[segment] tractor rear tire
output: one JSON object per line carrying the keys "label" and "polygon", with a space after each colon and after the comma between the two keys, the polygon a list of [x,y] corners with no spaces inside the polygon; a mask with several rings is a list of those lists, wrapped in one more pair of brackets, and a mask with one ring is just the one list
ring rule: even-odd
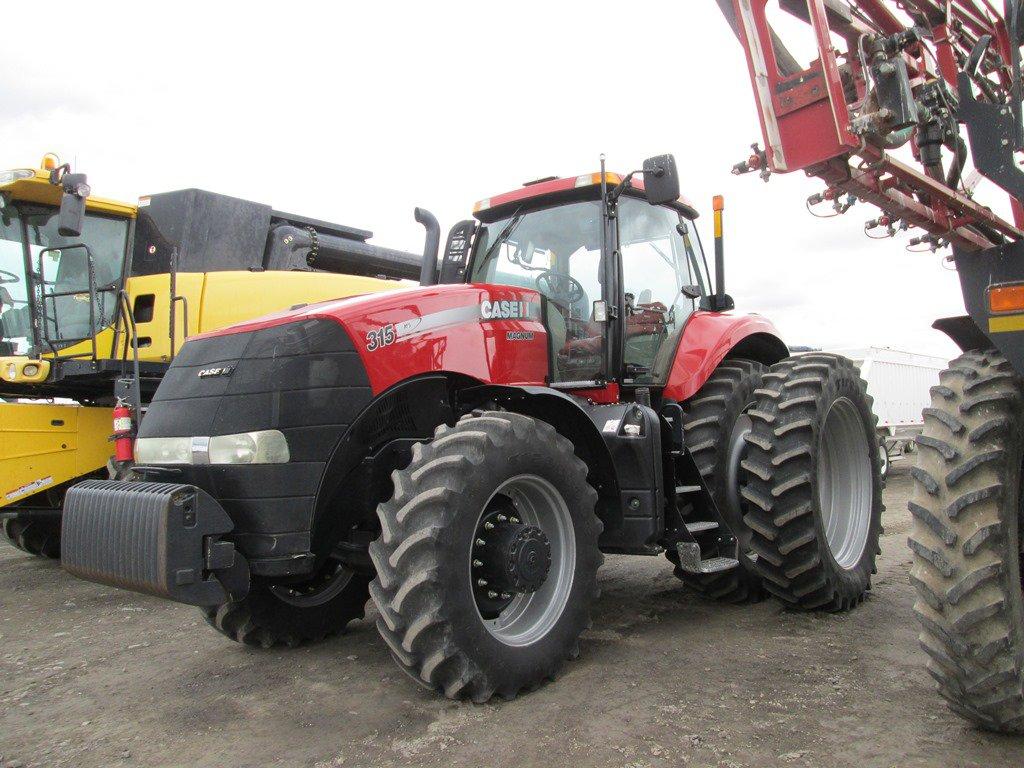
{"label": "tractor rear tire", "polygon": [[379,612],[378,628],[399,667],[420,685],[451,698],[485,702],[496,694],[508,700],[553,678],[567,659],[578,656],[580,634],[590,626],[590,607],[598,592],[596,575],[603,558],[596,544],[602,527],[594,511],[598,493],[587,483],[587,466],[575,455],[572,443],[547,423],[515,413],[478,411],[453,427],[439,426],[431,442],[414,445],[410,466],[392,473],[395,494],[378,508],[382,534],[369,548],[377,574],[369,589]]}
{"label": "tractor rear tire", "polygon": [[[683,404],[685,441],[720,511],[736,506],[734,515],[738,520],[742,516],[737,473],[741,447],[735,444],[742,439],[742,430],[751,428],[744,412],[754,403],[756,390],[762,386],[762,378],[768,367],[758,362],[737,359],[723,361],[694,396]],[[674,574],[694,591],[707,598],[727,603],[747,603],[759,601],[763,596],[761,581],[754,571],[753,563],[741,553],[741,566],[728,571],[710,574],[694,574],[680,569],[678,554],[672,549],[665,554],[675,567]],[[749,531],[734,531],[742,542],[749,540]],[[720,553],[732,557],[732,552]]]}
{"label": "tractor rear tire", "polygon": [[1024,459],[1024,383],[1001,354],[992,350],[966,352],[940,374],[940,384],[931,389],[931,407],[924,411],[924,430],[919,437],[912,498],[909,507],[914,519],[909,544],[914,556],[910,577],[918,598],[914,606],[922,628],[919,641],[929,658],[927,668],[952,711],[985,729],[1005,733],[1024,734],[1024,598],[1021,575],[1022,522],[1021,470]]}
{"label": "tractor rear tire", "polygon": [[329,561],[317,576],[303,584],[272,584],[254,581],[246,598],[203,610],[207,622],[218,631],[233,640],[250,646],[268,648],[280,645],[291,647],[319,641],[343,631],[351,621],[363,618],[368,596],[369,575],[349,570],[339,563]]}
{"label": "tractor rear tire", "polygon": [[756,565],[767,591],[796,608],[846,612],[861,602],[870,587],[881,530],[882,490],[874,415],[864,381],[851,361],[835,355],[816,353],[786,359],[768,370],[754,408],[748,412],[755,426],[746,439],[750,446],[742,465],[746,473],[741,493],[750,506],[744,519],[753,532],[751,545],[757,556]]}
{"label": "tractor rear tire", "polygon": [[50,559],[60,559],[61,522],[59,518],[52,520],[45,520],[39,519],[33,520],[5,518],[2,522],[2,528],[3,534],[13,546],[29,554]]}

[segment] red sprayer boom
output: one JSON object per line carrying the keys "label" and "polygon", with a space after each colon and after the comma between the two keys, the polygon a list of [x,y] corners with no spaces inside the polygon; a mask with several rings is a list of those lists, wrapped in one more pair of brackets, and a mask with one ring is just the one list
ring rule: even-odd
{"label": "red sprayer boom", "polygon": [[[885,2],[881,0],[778,0],[782,9],[810,26],[818,56],[807,68],[798,63],[769,24],[766,0],[717,0],[745,49],[766,147],[735,167],[736,174],[757,169],[766,178],[768,173],[802,170],[823,180],[829,187],[809,203],[831,202],[838,212],[845,212],[854,198],[876,204],[885,214],[870,223],[893,232],[911,226],[927,231],[920,241],[934,248],[948,244],[968,252],[1022,237],[1021,174],[1017,167],[1006,168],[1006,158],[1021,147],[1016,33],[1018,2],[1007,3],[1009,24],[988,0]],[[959,130],[960,122],[967,124],[977,169],[1010,192],[1014,223],[1005,220],[974,200],[963,179],[968,147]],[[893,157],[891,151],[907,146],[920,169]]]}

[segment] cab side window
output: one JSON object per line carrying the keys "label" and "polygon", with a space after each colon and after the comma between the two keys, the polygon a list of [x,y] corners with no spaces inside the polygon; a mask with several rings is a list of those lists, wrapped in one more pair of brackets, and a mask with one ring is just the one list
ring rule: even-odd
{"label": "cab side window", "polygon": [[683,292],[684,287],[694,286],[703,292],[704,279],[697,268],[701,260],[691,235],[692,224],[680,219],[679,214],[667,207],[650,205],[645,201],[633,198],[623,198],[619,207],[619,239],[622,258],[625,299],[624,323],[625,327],[624,358],[627,368],[626,377],[638,383],[663,383],[667,376],[680,334],[687,319],[696,307],[696,302]]}

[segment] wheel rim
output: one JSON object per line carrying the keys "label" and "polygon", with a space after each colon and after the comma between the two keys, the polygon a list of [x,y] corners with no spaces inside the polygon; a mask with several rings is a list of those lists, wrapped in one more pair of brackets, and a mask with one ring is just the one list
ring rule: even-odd
{"label": "wheel rim", "polygon": [[839,397],[830,407],[822,428],[818,466],[818,490],[822,521],[829,550],[840,567],[847,570],[854,568],[861,560],[867,543],[871,520],[873,493],[873,482],[869,446],[858,410],[851,400]]}
{"label": "wheel rim", "polygon": [[[489,633],[508,646],[527,646],[546,636],[564,611],[572,588],[576,557],[574,526],[565,500],[550,482],[536,475],[521,475],[506,480],[493,493],[478,518],[468,569],[478,614]],[[543,553],[545,543],[550,554],[550,564],[542,578],[537,568],[532,570],[521,580],[531,582],[524,587],[503,583],[500,587],[492,581],[499,564],[495,562],[495,539],[503,535],[505,541],[530,541],[533,548],[528,554]],[[509,545],[501,550],[507,558],[511,550]]]}
{"label": "wheel rim", "polygon": [[347,587],[356,573],[337,560],[329,560],[320,571],[310,580],[301,584],[293,585],[276,584],[270,587],[270,591],[282,601],[297,607],[311,607],[325,604],[334,598]]}
{"label": "wheel rim", "polygon": [[726,499],[734,520],[742,520],[742,502],[740,492],[740,476],[741,464],[746,452],[746,442],[745,437],[751,433],[753,426],[751,418],[744,412],[737,419],[730,434],[727,447],[726,476]]}

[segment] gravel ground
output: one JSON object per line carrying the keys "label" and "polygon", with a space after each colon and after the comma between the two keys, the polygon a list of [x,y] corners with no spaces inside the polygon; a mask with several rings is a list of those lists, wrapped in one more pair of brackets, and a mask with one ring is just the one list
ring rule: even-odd
{"label": "gravel ground", "polygon": [[359,622],[348,634],[313,648],[261,651],[237,646],[208,629],[196,610],[75,580],[52,564],[0,545],[0,766],[116,766],[464,766],[521,765],[653,768],[661,766],[1016,766],[1024,764],[1024,741],[975,731],[949,712],[934,693],[917,646],[908,574],[908,469],[897,462],[889,482],[883,553],[871,598],[852,614],[840,616],[792,613],[771,601],[743,608],[706,604],[683,590],[662,558],[609,557],[602,574],[603,593],[579,660],[568,665],[558,681],[516,701],[479,706],[449,702],[423,692],[394,667],[370,622]]}

